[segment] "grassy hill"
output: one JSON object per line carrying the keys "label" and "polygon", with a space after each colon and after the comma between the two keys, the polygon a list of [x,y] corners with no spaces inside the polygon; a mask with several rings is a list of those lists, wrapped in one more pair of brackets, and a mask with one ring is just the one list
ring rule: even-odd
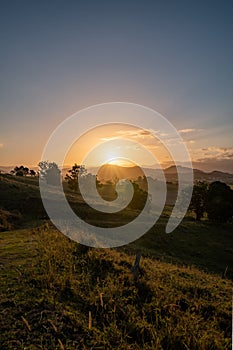
{"label": "grassy hill", "polygon": [[[159,222],[146,234],[134,243],[117,249],[85,249],[77,243],[71,241],[55,229],[46,218],[40,198],[37,179],[0,175],[1,204],[0,219],[2,232],[0,234],[0,326],[1,332],[0,349],[103,349],[210,350],[231,349],[233,255],[232,224],[216,226],[205,221],[197,224],[191,215],[186,217],[178,228],[171,234],[163,233],[171,210],[170,206],[166,207]],[[68,192],[67,196],[72,205],[84,215],[88,221],[97,224],[102,222],[103,218],[94,217],[79,197]],[[137,213],[132,210],[127,210],[125,216],[105,217],[103,222],[108,226],[118,224],[133,218]],[[138,280],[134,280],[131,270],[135,257],[135,253],[140,249],[142,253],[140,274]]]}
{"label": "grassy hill", "polygon": [[171,350],[202,349],[231,349],[231,300],[232,286],[231,282],[216,275],[209,275],[194,268],[186,267],[160,262],[151,258],[142,258],[141,273],[138,281],[134,281],[130,268],[134,260],[134,256],[114,249],[91,249],[87,252],[83,252],[79,245],[69,240],[47,224],[39,228],[6,232],[1,234],[1,316],[0,326],[2,331],[0,349],[167,349]]}
{"label": "grassy hill", "polygon": [[[205,220],[199,223],[195,222],[191,214],[187,215],[180,226],[172,234],[165,234],[165,227],[171,211],[172,207],[167,204],[158,223],[146,234],[140,239],[125,248],[135,252],[140,248],[145,256],[152,256],[163,261],[195,266],[203,269],[209,272],[224,274],[229,278],[233,278],[233,253],[232,224],[212,224]],[[0,215],[0,224],[2,221],[2,229],[9,229],[39,225],[47,218],[41,202],[37,178],[23,177],[0,175],[1,208]],[[67,197],[70,204],[75,211],[84,219],[91,224],[109,226],[118,226],[128,222],[138,215],[138,211],[129,209],[119,213],[109,215],[104,213],[95,214],[97,213],[85,204],[80,196],[74,194],[66,188]],[[168,184],[169,197],[173,198],[176,192],[173,185]]]}
{"label": "grassy hill", "polygon": [[0,175],[0,188],[1,198],[0,207],[12,213],[20,214],[23,221],[26,222],[31,219],[42,217],[44,214],[44,210],[40,196],[38,178],[28,177],[19,177],[11,175]]}

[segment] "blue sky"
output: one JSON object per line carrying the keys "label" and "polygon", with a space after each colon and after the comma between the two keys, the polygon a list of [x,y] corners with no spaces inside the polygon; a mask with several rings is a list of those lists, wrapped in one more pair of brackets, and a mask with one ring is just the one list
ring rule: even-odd
{"label": "blue sky", "polygon": [[1,1],[0,22],[0,41],[1,45],[0,66],[0,112],[1,118],[0,141],[0,165],[15,165],[21,163],[28,165],[38,164],[45,143],[56,126],[70,115],[83,108],[98,103],[113,101],[134,102],[155,109],[171,121],[178,130],[189,129],[193,131],[184,133],[195,164],[210,170],[216,168],[233,172],[233,102],[233,3],[228,1],[86,1]]}

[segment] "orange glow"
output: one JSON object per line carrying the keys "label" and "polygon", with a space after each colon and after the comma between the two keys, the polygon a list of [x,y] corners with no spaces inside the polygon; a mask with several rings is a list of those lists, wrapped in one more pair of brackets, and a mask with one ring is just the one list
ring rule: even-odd
{"label": "orange glow", "polygon": [[[86,155],[95,147],[107,141],[118,139],[128,139],[134,141],[139,145],[138,150],[140,156],[140,147],[144,147],[150,151],[162,167],[166,164],[172,162],[169,152],[166,149],[159,141],[159,140],[149,133],[144,130],[132,126],[117,124],[110,124],[112,125],[101,126],[97,128],[90,130],[80,137],[72,146],[66,156],[64,163],[67,167],[75,163],[87,165],[83,163],[83,161]],[[106,146],[106,154],[99,153],[95,160],[95,164],[88,164],[88,166],[98,166],[103,164],[102,162],[103,156],[108,159],[107,163],[109,164],[127,167],[135,166],[134,161],[131,162],[129,158],[123,159],[115,150],[113,151]],[[156,161],[151,165],[151,158],[146,159],[142,156],[138,165],[149,166],[153,166],[156,162]]]}
{"label": "orange glow", "polygon": [[113,165],[117,165],[123,167],[131,167],[135,166],[135,164],[125,160],[121,159],[116,159],[114,160],[113,160],[109,162],[108,163],[108,164]]}

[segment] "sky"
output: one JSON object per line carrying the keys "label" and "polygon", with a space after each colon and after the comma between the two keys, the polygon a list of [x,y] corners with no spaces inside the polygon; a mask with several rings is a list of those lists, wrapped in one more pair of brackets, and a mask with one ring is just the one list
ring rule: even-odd
{"label": "sky", "polygon": [[[195,167],[208,171],[215,170],[233,172],[233,99],[233,5],[232,1],[116,1],[30,1],[3,0],[0,6],[0,114],[1,118],[0,139],[0,165],[9,166],[21,165],[34,166],[40,161],[44,146],[54,129],[69,116],[86,107],[96,104],[114,101],[120,101],[140,104],[156,110],[168,119],[180,132],[189,150]],[[96,136],[96,141],[115,136],[102,133]],[[140,132],[136,141],[141,142]],[[163,158],[162,165],[169,165]],[[123,127],[121,137],[126,132]]]}

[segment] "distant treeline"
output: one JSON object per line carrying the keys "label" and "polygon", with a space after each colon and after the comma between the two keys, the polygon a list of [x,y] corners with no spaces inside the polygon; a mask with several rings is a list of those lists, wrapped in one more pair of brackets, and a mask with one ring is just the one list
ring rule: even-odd
{"label": "distant treeline", "polygon": [[[194,212],[196,220],[199,221],[204,218],[214,222],[233,222],[233,190],[225,183],[220,181],[216,181],[209,183],[203,181],[199,181],[194,184],[192,198],[189,207],[189,211]],[[119,179],[116,176],[112,181],[108,180],[105,184],[100,183],[95,175],[89,174],[84,165],[79,165],[75,163],[65,176],[65,180],[70,190],[79,193],[79,180],[81,177],[88,187],[91,182],[92,184],[94,178],[97,187],[105,198],[112,200],[115,194],[115,186]],[[14,168],[10,173],[19,176],[35,176],[40,175],[49,185],[53,185],[55,186],[62,181],[61,171],[55,162],[42,161],[38,164],[39,170],[37,172],[22,165]],[[147,195],[147,191],[146,178],[139,177],[137,181],[131,181],[134,188],[134,197],[130,206],[135,209],[142,209],[146,203]],[[143,187],[140,183],[144,183]]]}

